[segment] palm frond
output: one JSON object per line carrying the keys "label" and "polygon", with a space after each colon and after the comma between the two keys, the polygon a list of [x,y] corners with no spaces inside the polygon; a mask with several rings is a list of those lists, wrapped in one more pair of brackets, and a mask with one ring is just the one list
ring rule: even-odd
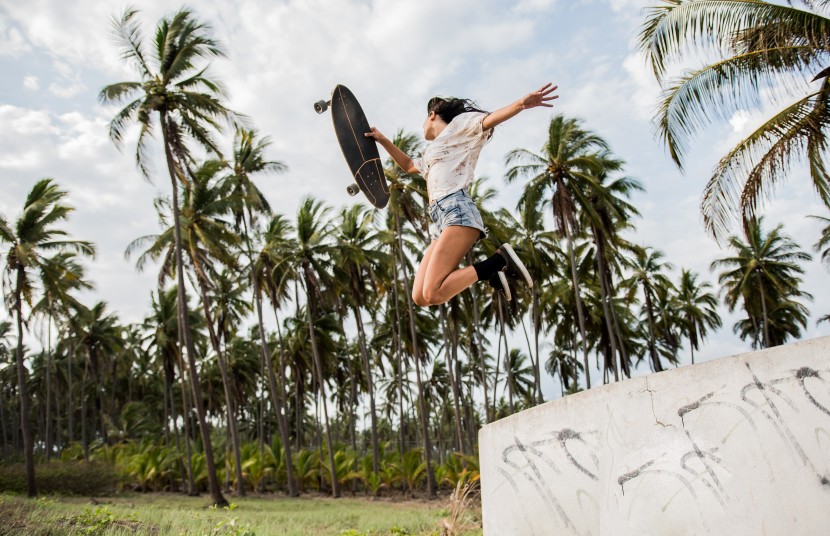
{"label": "palm frond", "polygon": [[776,100],[806,88],[806,84],[796,82],[796,76],[827,55],[810,47],[801,46],[773,50],[769,49],[736,55],[696,70],[686,72],[683,76],[670,82],[668,87],[663,93],[656,117],[657,133],[666,145],[673,160],[682,169],[688,140],[699,130],[714,120],[728,120],[738,110],[758,108],[769,98],[767,94],[762,101],[761,92],[762,88]]}
{"label": "palm frond", "polygon": [[[758,128],[721,159],[705,189],[701,205],[706,229],[717,238],[721,238],[738,221],[749,221],[753,216],[760,202],[770,196],[775,185],[781,182],[793,161],[804,154],[809,139],[814,136],[822,136],[822,126],[827,119],[817,106],[816,94],[812,94],[790,105]],[[821,176],[817,176],[819,190],[827,188]]]}
{"label": "palm frond", "polygon": [[135,62],[143,78],[146,79],[152,78],[152,72],[150,68],[142,45],[143,37],[137,17],[138,11],[132,8],[127,8],[120,18],[113,18],[112,22],[116,38],[123,48],[122,53],[122,59]]}
{"label": "palm frond", "polygon": [[658,81],[662,81],[669,65],[685,54],[722,54],[735,37],[752,27],[763,27],[785,34],[797,27],[799,33],[805,28],[814,28],[816,36],[827,23],[818,14],[797,9],[790,5],[779,5],[760,0],[663,0],[662,4],[647,9],[648,15],[638,38],[638,46],[645,54]]}

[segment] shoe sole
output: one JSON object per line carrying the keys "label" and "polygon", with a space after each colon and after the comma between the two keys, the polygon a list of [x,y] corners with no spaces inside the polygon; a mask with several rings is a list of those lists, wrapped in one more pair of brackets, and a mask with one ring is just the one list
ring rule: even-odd
{"label": "shoe sole", "polygon": [[505,243],[502,246],[503,251],[507,252],[513,262],[519,270],[529,287],[532,288],[533,286],[533,281],[530,276],[530,275],[525,266],[522,262],[518,257],[513,249],[510,245]]}
{"label": "shoe sole", "polygon": [[508,283],[507,276],[502,272],[500,271],[496,273],[498,277],[502,286],[503,291],[505,298],[508,302],[512,300],[512,295]]}

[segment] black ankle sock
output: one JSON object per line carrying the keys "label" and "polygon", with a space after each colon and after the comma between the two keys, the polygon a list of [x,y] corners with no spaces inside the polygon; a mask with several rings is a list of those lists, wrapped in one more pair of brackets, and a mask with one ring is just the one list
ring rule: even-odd
{"label": "black ankle sock", "polygon": [[506,262],[503,256],[498,252],[486,259],[473,264],[475,270],[479,281],[484,281],[488,280],[498,271],[506,266]]}

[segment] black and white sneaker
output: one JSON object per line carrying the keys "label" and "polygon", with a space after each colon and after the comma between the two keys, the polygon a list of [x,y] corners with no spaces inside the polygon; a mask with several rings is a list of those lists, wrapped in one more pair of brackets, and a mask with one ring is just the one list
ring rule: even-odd
{"label": "black and white sneaker", "polygon": [[512,300],[512,294],[505,273],[501,271],[497,271],[489,280],[490,286],[495,289],[503,292],[505,298],[508,302]]}
{"label": "black and white sneaker", "polygon": [[506,264],[505,268],[503,270],[506,275],[514,280],[523,279],[529,287],[533,288],[533,281],[526,267],[509,244],[505,243],[499,248],[498,252],[505,258]]}

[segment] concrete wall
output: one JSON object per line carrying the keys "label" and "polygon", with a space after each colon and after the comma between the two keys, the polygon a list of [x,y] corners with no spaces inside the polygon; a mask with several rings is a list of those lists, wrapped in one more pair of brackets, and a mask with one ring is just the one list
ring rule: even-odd
{"label": "concrete wall", "polygon": [[479,434],[484,530],[485,536],[556,535],[688,535],[707,534],[796,536],[830,534],[830,336],[654,374],[598,388],[541,405],[483,427]]}

